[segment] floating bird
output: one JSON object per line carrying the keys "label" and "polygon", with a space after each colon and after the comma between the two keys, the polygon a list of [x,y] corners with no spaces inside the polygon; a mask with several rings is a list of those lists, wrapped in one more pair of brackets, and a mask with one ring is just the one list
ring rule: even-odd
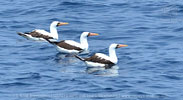
{"label": "floating bird", "polygon": [[58,40],[58,36],[57,27],[60,26],[68,24],[69,23],[64,22],[54,21],[50,24],[50,33],[44,30],[36,29],[31,32],[24,32],[26,33],[18,32],[17,34],[31,40],[38,41],[47,41],[44,39],[47,39]]}
{"label": "floating bird", "polygon": [[64,53],[75,54],[87,51],[89,46],[88,44],[87,37],[91,36],[95,36],[100,35],[96,33],[84,32],[83,32],[80,37],[80,43],[76,42],[72,40],[63,40],[59,42],[54,42],[47,39],[48,42],[54,45],[59,52]]}
{"label": "floating bird", "polygon": [[76,58],[80,59],[80,60],[85,62],[87,66],[92,67],[107,67],[112,66],[117,64],[118,60],[117,58],[115,49],[122,47],[125,47],[129,45],[117,44],[111,44],[109,47],[109,56],[106,55],[101,53],[96,53],[92,56],[88,58],[82,58],[77,55],[75,55]]}

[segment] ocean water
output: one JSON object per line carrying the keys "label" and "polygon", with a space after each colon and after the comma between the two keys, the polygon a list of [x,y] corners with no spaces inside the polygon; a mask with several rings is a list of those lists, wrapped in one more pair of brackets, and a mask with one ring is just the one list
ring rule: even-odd
{"label": "ocean water", "polygon": [[[183,4],[182,0],[100,0],[18,0],[1,0],[0,3],[0,100],[182,100],[183,96]],[[58,28],[59,36],[59,40],[63,40],[67,39],[79,41],[80,34],[84,31],[99,33],[99,36],[88,38],[90,49],[90,54],[82,56],[88,56],[96,52],[100,52],[108,54],[108,46],[112,43],[120,43],[129,45],[128,47],[117,49],[117,55],[119,60],[118,64],[110,69],[94,68],[88,68],[84,63],[73,57],[65,57],[65,55],[58,53],[54,47],[48,43],[30,41],[17,35],[16,32],[26,32],[35,29],[44,29],[49,31],[49,26],[52,21],[58,21],[69,22],[69,25],[62,26]]]}

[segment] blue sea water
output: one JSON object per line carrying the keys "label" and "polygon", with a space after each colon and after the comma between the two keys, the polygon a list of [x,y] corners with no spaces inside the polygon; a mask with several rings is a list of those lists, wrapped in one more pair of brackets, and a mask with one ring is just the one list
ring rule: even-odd
{"label": "blue sea water", "polygon": [[[1,0],[0,3],[0,100],[182,100],[183,96],[183,33],[183,4],[182,0],[99,0],[16,0]],[[84,31],[99,33],[100,35],[96,37],[92,37],[88,39],[90,48],[90,54],[97,52],[108,54],[108,46],[112,43],[120,43],[130,45],[127,47],[118,49],[117,53],[119,61],[117,65],[110,69],[105,69],[87,68],[85,64],[73,57],[66,57],[62,54],[58,53],[53,46],[47,43],[37,42],[27,40],[17,35],[16,32],[21,32],[30,31],[36,28],[41,29],[49,30],[50,23],[55,20],[71,23],[68,25],[62,26],[58,28],[60,40],[69,39],[79,41],[80,34]]]}

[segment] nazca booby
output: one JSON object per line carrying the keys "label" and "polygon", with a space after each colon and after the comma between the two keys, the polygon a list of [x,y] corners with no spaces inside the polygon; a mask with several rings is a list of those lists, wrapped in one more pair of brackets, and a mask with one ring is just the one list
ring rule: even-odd
{"label": "nazca booby", "polygon": [[88,32],[83,32],[80,37],[80,43],[76,42],[72,40],[63,40],[59,42],[51,41],[47,39],[47,41],[55,46],[58,51],[62,53],[77,54],[83,52],[88,51],[88,47],[89,47],[87,39],[87,37],[92,36],[96,36],[100,34]]}
{"label": "nazca booby", "polygon": [[77,55],[74,56],[82,61],[84,61],[87,66],[92,67],[105,67],[112,66],[116,64],[117,64],[118,60],[118,58],[117,58],[115,49],[122,47],[125,47],[129,45],[120,44],[116,44],[114,43],[110,45],[109,48],[109,56],[106,55],[101,53],[96,53],[92,56],[87,58],[82,58]]}
{"label": "nazca booby", "polygon": [[64,22],[54,21],[50,24],[50,32],[44,31],[46,30],[36,29],[31,32],[27,32],[23,33],[21,32],[17,32],[17,34],[26,38],[30,40],[39,41],[47,41],[44,39],[52,39],[52,42],[54,40],[58,40],[58,36],[57,27],[60,26],[68,24],[69,23]]}

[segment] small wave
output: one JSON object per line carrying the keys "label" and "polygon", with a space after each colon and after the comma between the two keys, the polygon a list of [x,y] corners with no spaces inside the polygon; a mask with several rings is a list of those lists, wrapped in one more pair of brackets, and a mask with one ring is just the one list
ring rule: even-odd
{"label": "small wave", "polygon": [[60,4],[62,5],[76,5],[74,6],[81,5],[79,6],[85,5],[85,3],[79,2],[73,2],[65,1]]}
{"label": "small wave", "polygon": [[113,3],[115,4],[111,4],[111,6],[118,7],[126,7],[130,5],[127,3]]}
{"label": "small wave", "polygon": [[0,65],[5,66],[18,66],[19,64],[11,62],[3,62],[1,63],[0,64]]}
{"label": "small wave", "polygon": [[137,95],[149,95],[149,94],[144,92],[138,91],[134,91],[130,92],[130,94]]}
{"label": "small wave", "polygon": [[38,73],[25,73],[29,75],[30,76],[18,78],[15,79],[19,81],[24,80],[31,80],[29,79],[33,80],[31,79],[36,79],[36,80],[41,78],[40,74]]}
{"label": "small wave", "polygon": [[181,28],[178,28],[174,29],[174,32],[182,32],[183,30],[182,26]]}
{"label": "small wave", "polygon": [[15,82],[11,83],[8,83],[0,84],[0,86],[10,87],[15,86],[17,87],[22,86],[28,86],[32,85],[32,84],[20,82]]}
{"label": "small wave", "polygon": [[161,85],[154,85],[152,86],[147,86],[151,88],[161,89],[165,89],[168,88],[167,89],[171,87],[165,87],[167,86]]}
{"label": "small wave", "polygon": [[161,75],[162,77],[172,80],[182,80],[182,78],[174,75]]}

